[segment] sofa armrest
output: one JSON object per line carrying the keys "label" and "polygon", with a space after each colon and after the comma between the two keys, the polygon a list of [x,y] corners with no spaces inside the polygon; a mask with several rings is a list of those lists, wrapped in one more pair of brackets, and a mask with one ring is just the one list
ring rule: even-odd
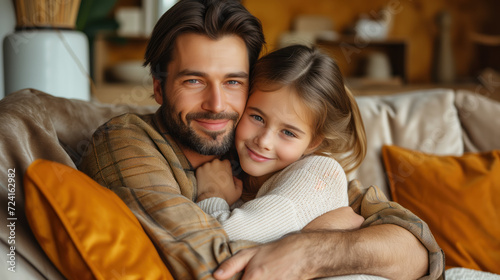
{"label": "sofa armrest", "polygon": [[[0,279],[8,279],[12,276],[24,279],[64,279],[48,259],[37,243],[28,225],[24,209],[24,197],[23,179],[25,171],[32,162],[37,159],[45,159],[61,163],[76,168],[75,162],[79,160],[86,144],[97,127],[112,117],[126,112],[149,113],[154,112],[157,107],[144,107],[125,105],[106,105],[77,100],[55,97],[33,89],[26,89],[8,95],[0,101],[0,150],[2,154],[0,158],[0,204],[8,206],[8,169],[15,169],[15,223],[15,246],[17,268],[23,270],[22,274],[13,274],[6,269],[0,272]],[[8,243],[10,234],[8,227],[4,226],[0,228],[0,250],[5,259],[12,244]],[[0,211],[0,218],[7,222],[7,209]]]}

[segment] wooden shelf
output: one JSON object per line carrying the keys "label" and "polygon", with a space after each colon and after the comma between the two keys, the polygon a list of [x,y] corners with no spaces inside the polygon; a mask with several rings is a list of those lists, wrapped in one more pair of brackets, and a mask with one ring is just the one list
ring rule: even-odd
{"label": "wooden shelf", "polygon": [[[500,102],[500,89],[497,89],[493,92],[489,92],[483,85],[472,83],[468,83],[464,84],[406,84],[402,86],[378,85],[380,86],[364,86],[359,84],[350,86],[350,88],[355,96],[385,95],[389,95],[401,93],[409,91],[438,88],[448,88],[456,90],[468,90],[479,94]],[[126,84],[107,84],[96,87],[95,93],[93,97],[98,101],[102,103],[113,104],[127,104],[136,105],[159,106],[151,96],[153,93],[153,86],[146,86]]]}
{"label": "wooden shelf", "polygon": [[124,37],[118,36],[113,33],[100,33],[96,38],[94,43],[93,70],[94,81],[93,94],[94,98],[101,103],[118,104],[151,105],[158,105],[152,97],[153,91],[153,85],[145,81],[138,83],[133,83],[117,80],[110,75],[110,69],[114,66],[120,63],[134,61],[139,64],[143,61],[145,51],[149,38],[141,36]]}
{"label": "wooden shelf", "polygon": [[368,56],[375,52],[380,52],[386,54],[389,60],[392,73],[391,84],[398,76],[404,84],[407,82],[407,44],[405,40],[392,39],[386,40],[362,40],[356,37],[343,37],[338,40],[333,41],[329,40],[317,40],[316,45],[324,50],[337,60],[337,62],[344,76],[349,77],[361,78],[365,75],[364,70],[365,62]]}
{"label": "wooden shelf", "polygon": [[109,74],[108,70],[115,65],[122,62],[131,61],[143,61],[145,52],[149,38],[147,37],[121,37],[114,34],[98,34],[94,43],[93,68],[93,72],[94,80],[97,86],[113,82],[115,82]]}

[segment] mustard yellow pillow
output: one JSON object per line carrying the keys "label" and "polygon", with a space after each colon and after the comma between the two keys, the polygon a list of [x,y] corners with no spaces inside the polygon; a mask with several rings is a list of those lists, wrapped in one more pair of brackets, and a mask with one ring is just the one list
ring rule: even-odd
{"label": "mustard yellow pillow", "polygon": [[383,146],[382,153],[393,199],[424,220],[429,226],[437,242],[445,253],[446,267],[462,267],[500,274],[500,150],[483,153],[469,153],[459,157],[431,155],[394,146]]}
{"label": "mustard yellow pillow", "polygon": [[97,183],[81,172],[65,165],[45,160],[37,160],[29,166],[24,177],[25,199],[25,208],[29,224],[37,240],[47,255],[65,277],[69,279],[173,279],[157,252],[154,246],[133,214],[117,195]]}

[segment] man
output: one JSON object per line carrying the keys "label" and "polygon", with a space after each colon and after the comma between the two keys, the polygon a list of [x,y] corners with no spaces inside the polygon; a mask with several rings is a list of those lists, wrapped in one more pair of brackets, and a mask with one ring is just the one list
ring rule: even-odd
{"label": "man", "polygon": [[[375,225],[349,232],[313,231],[293,234],[273,243],[258,246],[246,241],[231,242],[218,222],[194,204],[199,192],[194,172],[197,167],[226,153],[232,145],[234,129],[244,109],[252,67],[258,56],[264,43],[260,22],[237,1],[181,0],[160,19],[153,31],[145,56],[145,65],[149,65],[154,79],[154,98],[162,106],[154,115],[140,116],[128,114],[112,119],[97,130],[79,168],[102,185],[111,189],[120,196],[138,218],[176,279],[228,279],[244,269],[246,279],[299,279],[360,273],[403,279],[417,278],[430,273],[432,279],[439,277],[443,268],[443,255],[426,226],[417,218],[395,204],[379,200],[375,191],[363,193],[355,186],[349,190],[352,206],[359,211],[360,204],[378,206],[363,214],[367,224]],[[335,210],[315,220],[307,227],[312,230],[334,221],[336,215]],[[406,229],[421,233],[416,237]]]}

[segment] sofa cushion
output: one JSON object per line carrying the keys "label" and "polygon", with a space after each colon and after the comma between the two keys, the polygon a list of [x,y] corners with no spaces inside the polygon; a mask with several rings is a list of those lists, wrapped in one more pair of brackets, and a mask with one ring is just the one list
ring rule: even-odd
{"label": "sofa cushion", "polygon": [[51,260],[68,279],[111,279],[116,278],[173,279],[164,264],[151,241],[134,215],[120,198],[110,190],[103,187],[81,172],[65,165],[45,160],[36,160],[28,169],[25,176],[26,214],[30,225],[39,243]]}
{"label": "sofa cushion", "polygon": [[391,192],[394,200],[424,220],[429,226],[436,240],[445,253],[446,257],[446,267],[462,267],[496,273],[500,273],[500,207],[500,150],[481,153],[467,153],[460,157],[431,155],[395,146],[384,146],[382,152],[389,180]]}
{"label": "sofa cushion", "polygon": [[465,90],[457,90],[455,104],[457,108],[463,131],[464,145],[464,151],[469,152],[490,151],[496,149],[500,149],[500,103],[477,93]]}
{"label": "sofa cushion", "polygon": [[349,179],[355,178],[361,181],[363,185],[376,185],[390,198],[390,194],[384,172],[381,151],[381,146],[392,144],[429,153],[443,155],[461,155],[463,151],[463,145],[461,128],[454,102],[454,90],[442,89],[416,91],[388,96],[370,96],[356,97],[365,127],[367,138],[367,153],[364,160],[357,170],[349,175]]}

